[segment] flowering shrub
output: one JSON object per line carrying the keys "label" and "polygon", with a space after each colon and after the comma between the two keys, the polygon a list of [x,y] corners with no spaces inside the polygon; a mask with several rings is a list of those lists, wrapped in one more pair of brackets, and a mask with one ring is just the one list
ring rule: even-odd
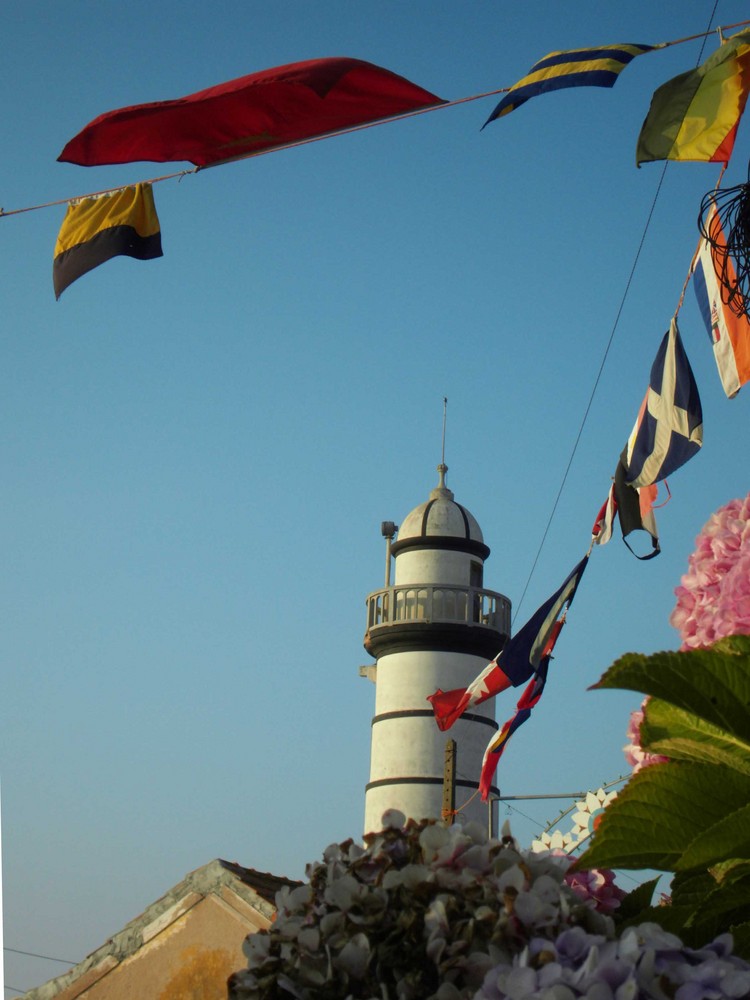
{"label": "flowering shrub", "polygon": [[750,966],[733,956],[726,935],[699,952],[685,948],[680,940],[652,923],[629,929],[618,940],[613,922],[563,882],[570,860],[545,853],[520,852],[510,836],[491,841],[479,825],[445,827],[429,821],[405,824],[403,815],[391,811],[384,818],[385,830],[367,836],[365,848],[349,841],[327,848],[321,861],[307,867],[308,883],[295,889],[283,889],[277,896],[278,916],[271,928],[249,937],[244,945],[249,967],[230,977],[231,1000],[506,1000],[534,1000],[634,1000],[639,997],[684,1000],[746,996],[750,994]]}
{"label": "flowering shrub", "polygon": [[711,645],[718,639],[737,634],[750,634],[750,494],[745,498],[730,501],[711,516],[696,539],[696,548],[689,558],[687,572],[676,589],[677,603],[669,621],[681,634],[683,650]]}

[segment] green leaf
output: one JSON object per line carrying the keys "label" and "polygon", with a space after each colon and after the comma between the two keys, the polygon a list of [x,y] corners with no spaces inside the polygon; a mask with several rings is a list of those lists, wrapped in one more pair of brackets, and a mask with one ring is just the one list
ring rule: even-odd
{"label": "green leaf", "polygon": [[721,862],[711,867],[709,871],[718,884],[726,883],[731,884],[737,880],[750,874],[750,859],[745,858],[741,859],[732,858]]}
{"label": "green leaf", "polygon": [[729,767],[750,775],[750,745],[725,730],[702,719],[692,713],[656,698],[651,698],[647,704],[640,730],[640,740],[642,747],[652,753],[658,753],[673,759],[690,760]]}
{"label": "green leaf", "polygon": [[750,921],[746,921],[739,924],[730,925],[729,929],[732,934],[734,944],[733,953],[747,960],[750,960]]}
{"label": "green leaf", "polygon": [[732,636],[720,641],[710,648],[679,652],[661,652],[649,656],[631,653],[620,658],[605,673],[595,688],[621,688],[638,691],[658,698],[728,732],[746,746],[750,746],[750,636]]}
{"label": "green leaf", "polygon": [[620,905],[615,914],[616,920],[618,924],[638,918],[645,910],[649,910],[654,893],[660,877],[658,877],[645,882],[629,893],[620,901]]}
{"label": "green leaf", "polygon": [[694,910],[698,908],[713,890],[717,883],[715,878],[707,871],[700,872],[678,873],[672,881],[671,890],[671,896],[673,905],[681,907],[689,907]]}
{"label": "green leaf", "polygon": [[746,878],[731,886],[725,887],[716,887],[707,897],[697,909],[688,923],[698,929],[705,927],[710,921],[719,931],[733,923],[738,923],[750,920],[750,880]]}
{"label": "green leaf", "polygon": [[618,919],[618,933],[628,926],[636,926],[642,923],[658,923],[663,929],[674,933],[685,940],[684,932],[686,923],[692,914],[692,909],[688,907],[677,907],[673,905],[660,905],[650,907],[620,923]]}
{"label": "green leaf", "polygon": [[599,867],[622,868],[649,868],[659,870],[675,870],[678,862],[693,840],[720,819],[734,812],[737,803],[750,801],[750,778],[736,771],[722,769],[717,778],[717,768],[711,765],[686,762],[672,762],[646,767],[633,777],[618,796],[607,808],[591,845],[577,861],[575,867],[580,870]]}
{"label": "green leaf", "polygon": [[723,884],[706,871],[678,874],[672,882],[672,904],[682,914],[685,930],[691,930],[690,940],[700,946],[727,928],[733,922],[739,923],[750,919],[750,861],[733,865]]}
{"label": "green leaf", "polygon": [[632,689],[650,695],[640,733],[643,749],[669,757],[669,763],[649,766],[633,777],[606,811],[593,842],[576,863],[576,867],[648,868],[674,871],[671,907],[652,907],[632,917],[630,908],[623,916],[627,923],[648,918],[679,934],[687,944],[701,946],[730,926],[735,936],[735,953],[750,957],[750,636],[733,636],[703,650],[645,656],[630,653],[614,663],[596,687]]}
{"label": "green leaf", "polygon": [[686,870],[711,866],[728,858],[750,858],[750,803],[723,817],[710,826],[690,842],[676,866],[677,870]]}

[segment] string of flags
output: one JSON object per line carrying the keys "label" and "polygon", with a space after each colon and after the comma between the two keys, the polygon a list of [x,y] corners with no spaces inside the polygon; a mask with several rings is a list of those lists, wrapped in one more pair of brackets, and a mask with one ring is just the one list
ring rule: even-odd
{"label": "string of flags", "polygon": [[[168,162],[186,160],[203,169],[318,138],[338,134],[353,127],[391,119],[423,109],[439,107],[447,102],[395,73],[361,60],[346,58],[326,58],[295,63],[255,73],[177,99],[143,104],[107,112],[94,119],[66,144],[57,160],[85,166],[109,165],[140,161]],[[71,202],[57,244],[53,268],[56,298],[76,277],[119,254],[146,260],[162,254],[143,254],[143,238],[155,238],[160,229],[149,182]],[[76,259],[87,264],[76,270],[62,255],[72,256],[72,238],[80,238]],[[122,216],[124,203],[130,204],[130,215]]]}
{"label": "string of flags", "polygon": [[[66,144],[57,160],[87,166],[145,161],[162,162],[189,161],[198,170],[414,114],[455,105],[391,71],[361,60],[341,57],[309,60],[253,73],[177,99],[152,102],[113,110],[99,115]],[[701,66],[673,79],[656,91],[638,140],[636,161],[667,159],[728,163],[747,96],[750,61],[750,29],[725,39],[720,28],[721,47]],[[534,97],[575,86],[612,87],[625,67],[636,57],[690,40],[681,39],[652,45],[626,43],[549,53],[514,85],[490,93],[507,92],[482,127],[514,111]],[[124,244],[119,250],[98,257],[92,250],[88,270],[119,254],[147,260]],[[143,183],[132,196],[135,218],[143,212],[146,186],[164,177]],[[115,193],[107,192],[71,200],[70,207],[84,213],[87,200]],[[77,223],[68,212],[62,230],[74,230]],[[69,236],[61,231],[55,258]],[[96,235],[108,228],[105,217]],[[113,215],[112,228],[124,224]],[[103,204],[113,207],[115,202],[107,198]]]}
{"label": "string of flags", "polygon": [[[649,384],[632,431],[620,457],[609,493],[593,524],[591,547],[606,544],[611,538],[616,514],[625,544],[638,559],[651,559],[661,552],[654,513],[659,481],[669,490],[665,479],[696,454],[704,441],[702,410],[697,385],[680,337],[676,312],[660,345],[650,373]],[[656,91],[638,141],[636,163],[658,159],[728,162],[748,93],[747,70],[750,66],[750,32],[744,32],[727,42],[699,68],[676,78]],[[489,798],[498,763],[513,734],[529,717],[545,691],[552,654],[588,559],[588,552],[562,585],[466,689],[429,695],[438,728],[447,729],[469,708],[508,688],[528,681],[512,715],[491,738],[484,753],[478,785],[483,802]],[[712,204],[702,227],[703,236],[690,268],[695,292],[710,340],[726,397],[732,398],[750,378],[750,320],[716,205]],[[575,53],[553,53],[540,62],[500,101],[488,122],[509,113],[536,94],[563,86],[585,85],[598,70],[597,59],[614,59],[603,84],[610,87],[629,60],[652,49],[632,46],[619,59],[614,50],[580,50]],[[627,538],[635,531],[644,531],[650,539],[650,550],[639,556],[631,547]],[[750,185],[742,193],[750,205]],[[750,257],[750,240],[742,248]],[[562,73],[572,78],[562,83]]]}
{"label": "string of flags", "polygon": [[[347,57],[305,61],[257,72],[175,100],[153,102],[107,112],[94,119],[66,144],[58,160],[86,166],[148,161],[193,163],[195,171],[491,95],[447,101],[385,68]],[[514,732],[529,718],[545,689],[552,654],[594,545],[604,545],[611,539],[616,515],[625,543],[639,559],[653,559],[661,551],[654,511],[660,481],[670,495],[666,478],[696,454],[702,443],[702,413],[698,388],[676,325],[682,298],[652,365],[647,391],[634,426],[619,459],[607,497],[595,519],[589,551],[563,583],[466,689],[435,693],[429,698],[439,727],[447,730],[466,710],[511,687],[526,686],[511,717],[493,737],[485,752],[479,786],[486,801],[498,762]],[[750,87],[750,28],[725,38],[719,28],[720,46],[702,65],[672,79],[655,90],[636,145],[636,164],[664,160],[729,163]],[[731,399],[750,378],[750,324],[742,280],[750,278],[750,233],[738,226],[726,232],[717,205],[719,183],[701,208],[701,239],[689,270],[725,393]],[[190,172],[184,171],[121,188],[73,199],[68,204],[54,251],[53,282],[56,298],[79,277],[117,255],[147,260],[162,256],[161,231],[153,196],[153,183]],[[584,86],[612,87],[631,60],[686,40],[651,45],[626,43],[549,53],[513,86],[490,92],[505,93],[482,128],[519,109],[531,99],[553,91]],[[647,551],[639,556],[627,539],[638,530],[648,535]],[[739,237],[749,261],[740,279],[734,269]],[[750,183],[743,186],[740,197],[750,199]]]}
{"label": "string of flags", "polygon": [[478,787],[484,802],[489,798],[495,771],[513,733],[527,720],[545,690],[552,653],[595,544],[603,545],[611,539],[615,512],[619,518],[624,542],[636,530],[644,530],[651,538],[651,550],[638,559],[652,559],[660,550],[653,509],[657,485],[696,454],[702,444],[702,411],[697,387],[674,316],[653,363],[647,390],[632,431],[620,457],[612,486],[595,522],[589,552],[573,569],[558,590],[546,601],[467,688],[444,692],[439,689],[429,697],[439,729],[448,730],[466,710],[512,687],[527,683],[513,714],[490,740],[484,753]]}

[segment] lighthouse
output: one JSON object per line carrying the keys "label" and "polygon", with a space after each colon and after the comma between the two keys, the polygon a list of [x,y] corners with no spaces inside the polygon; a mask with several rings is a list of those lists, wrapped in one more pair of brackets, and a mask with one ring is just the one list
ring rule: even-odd
{"label": "lighthouse", "polygon": [[[439,731],[427,698],[438,689],[466,688],[503,647],[510,631],[510,601],[504,595],[484,588],[484,564],[490,552],[477,521],[446,485],[447,466],[442,462],[437,468],[439,481],[426,500],[410,512],[400,526],[384,521],[381,530],[386,540],[385,587],[367,595],[367,627],[363,644],[376,663],[361,670],[375,682],[375,712],[372,722],[370,778],[366,787],[365,832],[379,830],[384,811],[396,808],[412,819],[439,818],[445,814],[444,792],[448,783],[454,790],[456,815],[460,821],[474,820],[488,825],[488,808],[476,794],[484,751],[497,727],[492,700],[470,709],[446,733]],[[454,763],[454,777],[446,783],[446,758]]]}

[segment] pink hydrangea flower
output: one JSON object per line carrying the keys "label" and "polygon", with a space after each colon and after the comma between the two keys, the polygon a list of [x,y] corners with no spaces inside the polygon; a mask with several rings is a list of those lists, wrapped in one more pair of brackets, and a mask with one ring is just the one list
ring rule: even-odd
{"label": "pink hydrangea flower", "polygon": [[680,633],[683,650],[709,646],[721,638],[735,634],[750,634],[750,493],[748,497],[731,500],[711,516],[696,539],[696,548],[689,558],[687,572],[676,589],[677,603],[669,621]]}
{"label": "pink hydrangea flower", "polygon": [[627,732],[628,743],[623,748],[627,762],[631,766],[633,773],[637,773],[641,768],[654,764],[667,762],[668,758],[661,755],[648,753],[642,749],[640,741],[640,727],[644,717],[643,711],[648,701],[647,697],[643,702],[640,710],[631,712]]}

